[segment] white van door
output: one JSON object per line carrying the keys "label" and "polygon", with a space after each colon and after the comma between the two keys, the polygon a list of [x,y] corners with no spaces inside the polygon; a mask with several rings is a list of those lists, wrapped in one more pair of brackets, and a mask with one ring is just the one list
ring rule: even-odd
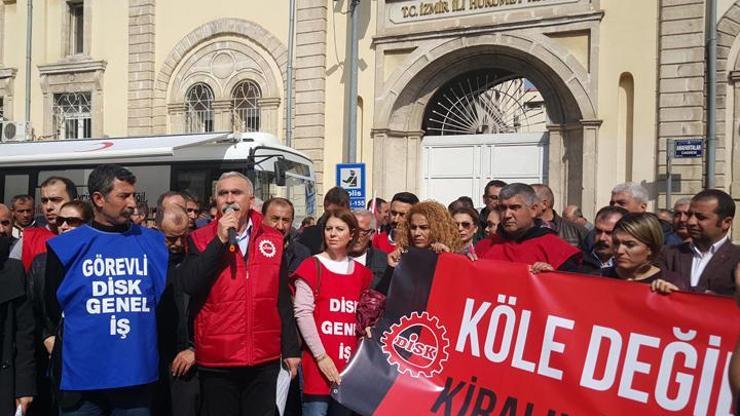
{"label": "white van door", "polygon": [[478,208],[483,207],[482,197],[484,185],[493,178],[507,182],[538,183],[546,183],[548,133],[425,136],[422,142],[422,199],[434,199],[446,205],[461,196],[470,196]]}

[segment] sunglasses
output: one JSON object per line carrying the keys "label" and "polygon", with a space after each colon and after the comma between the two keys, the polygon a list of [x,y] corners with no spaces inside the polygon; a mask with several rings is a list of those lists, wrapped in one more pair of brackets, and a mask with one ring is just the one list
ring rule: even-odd
{"label": "sunglasses", "polygon": [[471,228],[473,224],[470,222],[457,222],[456,224],[457,226],[461,226],[466,229],[467,229]]}
{"label": "sunglasses", "polygon": [[61,226],[66,222],[68,226],[73,227],[78,227],[85,223],[85,220],[75,217],[65,217],[57,216],[56,220],[57,226]]}

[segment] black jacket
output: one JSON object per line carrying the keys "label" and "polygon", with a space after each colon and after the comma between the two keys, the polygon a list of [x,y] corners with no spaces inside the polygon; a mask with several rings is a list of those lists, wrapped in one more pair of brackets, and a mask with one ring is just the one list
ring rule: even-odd
{"label": "black jacket", "polygon": [[322,215],[318,220],[316,225],[310,226],[305,228],[298,238],[298,241],[309,249],[312,255],[316,255],[323,251],[323,231],[325,227],[326,218]]}
{"label": "black jacket", "polygon": [[10,241],[6,238],[0,238],[0,415],[14,415],[16,397],[36,396],[34,352],[34,321],[31,303],[26,296],[26,279],[21,261],[8,258]]}
{"label": "black jacket", "polygon": [[367,254],[365,262],[365,266],[371,270],[373,274],[373,278],[371,288],[376,289],[380,283],[388,267],[387,258],[387,254],[380,250],[371,247],[367,250]]}

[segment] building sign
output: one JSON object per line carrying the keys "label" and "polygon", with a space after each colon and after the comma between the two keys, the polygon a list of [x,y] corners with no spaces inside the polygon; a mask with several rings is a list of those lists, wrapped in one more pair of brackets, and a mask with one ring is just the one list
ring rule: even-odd
{"label": "building sign", "polygon": [[350,199],[350,208],[364,208],[366,199],[365,172],[365,163],[353,163],[351,164],[337,164],[336,171],[336,186],[343,188],[349,193]]}
{"label": "building sign", "polygon": [[704,138],[691,138],[689,139],[678,139],[674,141],[674,158],[699,158],[703,157],[704,143]]}
{"label": "building sign", "polygon": [[520,9],[555,5],[576,2],[580,0],[410,0],[387,4],[388,18],[392,23],[397,24],[437,19],[439,18],[468,16],[485,13],[510,11]]}

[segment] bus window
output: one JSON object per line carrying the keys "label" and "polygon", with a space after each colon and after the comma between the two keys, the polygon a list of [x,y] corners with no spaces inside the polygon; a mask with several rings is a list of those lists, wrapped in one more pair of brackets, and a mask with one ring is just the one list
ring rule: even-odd
{"label": "bus window", "polygon": [[5,204],[9,204],[13,196],[21,194],[27,194],[29,186],[29,174],[20,174],[18,175],[5,175],[4,194],[4,198]]}
{"label": "bus window", "polygon": [[[37,186],[40,186],[44,181],[53,176],[65,177],[71,180],[76,186],[78,195],[83,199],[87,199],[87,178],[93,169],[91,168],[84,169],[83,167],[79,169],[53,170],[44,170],[39,172],[38,177]],[[35,192],[37,199],[40,195],[40,190],[36,188]]]}
{"label": "bus window", "polygon": [[210,176],[210,170],[206,169],[177,169],[175,176],[173,190],[184,192],[186,192],[199,200],[202,207],[207,207],[212,193],[212,182]]}

